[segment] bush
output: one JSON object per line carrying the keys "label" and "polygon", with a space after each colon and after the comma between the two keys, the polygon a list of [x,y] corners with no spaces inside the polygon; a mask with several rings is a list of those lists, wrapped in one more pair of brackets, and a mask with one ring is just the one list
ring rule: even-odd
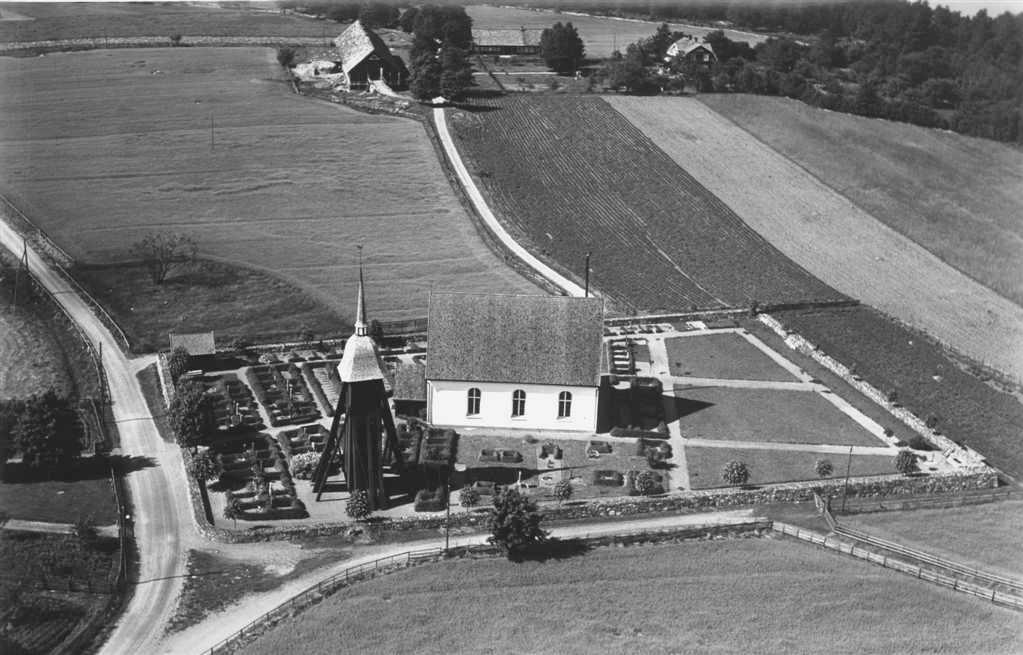
{"label": "bush", "polygon": [[352,493],[346,504],[346,514],[350,517],[356,520],[363,520],[369,517],[371,513],[368,500],[368,493],[364,490],[358,490]]}
{"label": "bush", "polygon": [[830,460],[824,459],[820,460],[817,460],[815,464],[815,471],[819,478],[823,478],[831,476],[834,470],[833,465]]}
{"label": "bush", "polygon": [[731,485],[743,485],[747,483],[750,474],[747,465],[740,461],[733,460],[725,464],[722,470],[722,477],[723,481]]}
{"label": "bush", "polygon": [[925,438],[921,435],[916,435],[909,441],[909,447],[914,450],[925,451],[929,451],[934,450],[933,445]]}
{"label": "bush", "polygon": [[647,496],[659,493],[663,493],[663,488],[655,475],[652,471],[643,471],[636,476],[634,483],[634,488],[641,494]]}
{"label": "bush", "polygon": [[278,46],[277,51],[276,58],[278,62],[282,67],[290,69],[294,66],[296,55],[296,48],[289,46]]}
{"label": "bush", "polygon": [[574,489],[570,481],[568,480],[562,480],[557,483],[554,488],[554,497],[558,500],[559,504],[570,499],[572,497]]}
{"label": "bush", "polygon": [[320,454],[313,452],[308,452],[295,455],[291,458],[289,467],[293,478],[303,480],[307,480],[311,479],[320,460]]}
{"label": "bush", "polygon": [[189,473],[194,477],[197,482],[203,484],[219,478],[223,471],[220,463],[209,450],[206,450],[195,454],[191,457],[188,466]]}
{"label": "bush", "polygon": [[459,493],[459,497],[460,505],[465,508],[471,508],[477,506],[480,501],[480,495],[479,491],[472,487],[468,486],[464,486]]}
{"label": "bush", "polygon": [[918,470],[917,460],[917,456],[909,450],[901,450],[896,456],[894,460],[895,469],[900,473],[904,475],[910,475]]}

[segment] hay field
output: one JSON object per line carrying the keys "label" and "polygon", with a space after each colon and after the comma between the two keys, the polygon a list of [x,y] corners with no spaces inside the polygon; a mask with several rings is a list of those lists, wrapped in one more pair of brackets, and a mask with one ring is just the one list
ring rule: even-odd
{"label": "hay field", "polygon": [[293,15],[281,15],[268,4],[226,8],[213,3],[124,3],[37,3],[5,3],[0,10],[0,42],[11,42],[89,37],[168,36],[172,34],[218,36],[300,36],[317,37],[322,35],[335,36],[345,27],[330,21],[320,21]]}
{"label": "hay field", "polygon": [[[1023,377],[1023,309],[942,261],[938,256],[883,223],[834,188],[698,101],[688,98],[644,97],[607,97],[607,101],[651,138],[672,158],[778,249],[834,288],[924,330],[972,358],[1017,377]],[[822,158],[842,159],[847,153],[844,140],[828,148]],[[1016,260],[996,262],[1003,268],[1019,270]]]}
{"label": "hay field", "polygon": [[[557,22],[571,22],[577,29],[585,47],[585,57],[609,57],[616,48],[624,53],[629,44],[652,36],[661,22],[656,22],[571,14],[506,6],[470,5],[465,8],[477,29],[540,29],[549,28]],[[737,41],[747,41],[752,45],[766,40],[767,36],[746,32],[725,29],[726,36]],[[677,23],[669,23],[673,29],[701,38],[713,28]]]}
{"label": "hay field", "polygon": [[[559,561],[512,563],[502,559],[456,560],[406,569],[341,591],[264,634],[246,648],[246,653],[275,655],[300,643],[306,652],[413,653],[424,655],[456,653],[547,653],[563,655],[602,653],[792,653],[881,654],[898,653],[999,654],[1018,652],[1023,645],[1019,614],[851,558],[780,539],[735,539],[624,548],[601,548],[585,555]],[[380,629],[388,624],[402,626],[396,630]]]}
{"label": "hay field", "polygon": [[24,398],[36,393],[41,393],[51,388],[63,395],[72,391],[73,385],[65,369],[67,365],[60,346],[43,321],[27,309],[14,310],[9,306],[7,297],[0,296],[0,360],[5,363],[0,367],[0,399],[15,398]]}
{"label": "hay field", "polygon": [[[368,310],[370,318],[399,319],[424,315],[431,287],[458,291],[539,293],[538,289],[501,262],[482,242],[451,189],[422,126],[411,120],[366,114],[291,94],[269,48],[169,48],[92,52],[0,61],[0,188],[74,257],[93,264],[128,259],[128,246],[149,231],[174,230],[193,235],[203,253],[227,262],[260,268],[303,287],[345,317],[354,311],[356,244],[365,245]],[[214,126],[211,150],[211,113]]]}

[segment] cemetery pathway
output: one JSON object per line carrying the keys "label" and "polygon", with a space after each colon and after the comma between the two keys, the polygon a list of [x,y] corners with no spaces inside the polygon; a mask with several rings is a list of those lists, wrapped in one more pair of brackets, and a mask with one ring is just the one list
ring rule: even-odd
{"label": "cemetery pathway", "polygon": [[[244,598],[234,605],[181,632],[169,636],[155,653],[171,654],[182,653],[205,653],[214,645],[230,637],[256,619],[316,584],[348,568],[412,550],[444,547],[443,535],[435,539],[398,543],[366,550],[360,555],[293,580],[272,591]],[[550,528],[552,536],[565,539],[641,533],[696,526],[731,525],[753,521],[763,514],[755,514],[752,508],[738,510],[675,515],[666,515],[630,520],[607,521],[596,523],[580,523]],[[488,532],[451,536],[451,547],[486,543]]]}
{"label": "cemetery pathway", "polygon": [[[187,496],[185,476],[179,449],[161,439],[137,380],[136,373],[156,360],[153,356],[130,359],[118,348],[118,343],[74,287],[29,245],[27,249],[29,268],[32,274],[66,310],[90,341],[101,349],[104,368],[107,376],[112,409],[124,455],[150,458],[154,464],[128,474],[126,480],[133,507],[135,536],[140,558],[138,577],[129,603],[100,653],[153,653],[163,627],[174,612],[181,589],[188,543],[200,543]],[[23,238],[0,219],[0,243],[17,256],[22,252]]]}

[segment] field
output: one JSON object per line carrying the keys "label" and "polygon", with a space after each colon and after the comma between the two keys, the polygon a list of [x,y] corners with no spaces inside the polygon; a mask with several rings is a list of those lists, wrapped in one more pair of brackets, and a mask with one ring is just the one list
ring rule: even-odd
{"label": "field", "polygon": [[93,517],[99,525],[109,525],[117,522],[117,509],[114,494],[109,477],[103,477],[101,470],[97,475],[69,481],[37,481],[0,483],[0,511],[10,518],[61,523],[73,523],[83,517]]}
{"label": "field", "polygon": [[987,457],[991,464],[1014,476],[1023,476],[1023,452],[1020,447],[1023,430],[1023,406],[1017,398],[997,390],[959,367],[945,355],[943,349],[922,333],[903,327],[868,307],[810,312],[788,312],[778,315],[783,324],[799,333],[847,366],[855,366],[857,373],[883,392],[895,391],[900,403],[925,420],[933,414],[940,430],[954,440],[965,443]]}
{"label": "field", "polygon": [[843,297],[778,252],[604,101],[594,96],[510,96],[491,100],[475,111],[455,111],[451,117],[458,145],[502,221],[535,252],[547,255],[581,279],[586,251],[593,252],[591,281],[597,288],[633,309],[675,311],[696,307],[742,306],[751,303],[838,299]]}
{"label": "field", "polygon": [[725,333],[694,337],[682,337],[665,340],[665,346],[672,375],[711,378],[785,381],[794,382],[796,378],[752,345],[748,340],[734,333]]}
{"label": "field", "polygon": [[[691,488],[695,490],[730,486],[722,481],[721,472],[726,463],[736,460],[746,463],[750,473],[749,484],[757,485],[810,480],[817,479],[815,465],[818,460],[828,459],[834,467],[833,478],[844,477],[848,463],[848,454],[817,453],[802,451],[686,446],[685,450]],[[894,457],[877,455],[854,455],[852,459],[851,476],[892,475],[896,473],[894,466]]]}
{"label": "field", "polygon": [[90,52],[0,61],[0,150],[0,189],[75,257],[87,264],[130,260],[129,245],[146,233],[171,230],[189,233],[200,245],[200,252],[225,262],[255,267],[301,287],[342,316],[352,316],[356,290],[356,245],[364,245],[369,317],[384,320],[424,316],[430,288],[482,292],[538,292],[537,288],[509,268],[484,245],[445,177],[423,126],[412,120],[368,114],[291,94],[269,48],[169,48]]}
{"label": "field", "polygon": [[1023,279],[1016,264],[1023,261],[1023,223],[1018,219],[1023,208],[1023,152],[1013,146],[943,131],[819,110],[794,100],[739,94],[701,95],[702,102],[787,158],[891,228],[902,233],[960,271],[1023,306]]}
{"label": "field", "polygon": [[[542,29],[551,27],[555,22],[571,22],[577,29],[585,47],[585,57],[609,57],[616,48],[624,53],[629,44],[652,36],[660,23],[654,22],[557,13],[543,10],[534,10],[506,6],[472,5],[465,8],[473,21],[474,27],[480,29]],[[743,40],[754,44],[767,39],[764,35],[725,29],[726,36],[734,40]],[[671,23],[671,28],[701,38],[713,28]]]}
{"label": "field", "polygon": [[[861,119],[843,121],[817,109],[807,116],[793,109],[798,103],[750,103],[755,108],[737,117],[739,126],[692,98],[614,96],[606,100],[780,251],[835,289],[920,328],[971,357],[1018,377],[1023,377],[1023,308],[941,261],[960,247],[968,260],[983,261],[983,267],[1023,292],[1023,280],[1015,263],[1023,257],[1023,229],[1018,219],[1023,203],[1023,155],[1008,147],[904,125]],[[761,142],[739,127],[755,113],[763,125],[785,124],[785,130]],[[995,279],[961,258],[948,260],[988,284]],[[711,106],[739,106],[710,97]],[[1007,293],[1005,283],[993,287]],[[934,206],[950,207],[935,214]],[[811,129],[811,123],[831,117]],[[756,137],[768,129],[754,130]],[[803,131],[810,135],[801,143]]]}
{"label": "field", "polygon": [[0,42],[8,42],[89,37],[196,35],[217,36],[323,36],[325,29],[328,37],[336,36],[344,27],[329,21],[319,21],[292,15],[281,15],[268,6],[263,9],[222,8],[212,4],[166,3],[6,3],[0,10]]}
{"label": "field", "polygon": [[[889,653],[896,642],[901,653],[1011,653],[1023,647],[1018,614],[831,553],[781,540],[747,539],[599,550],[563,561],[512,563],[501,559],[463,560],[421,566],[360,584],[324,600],[246,647],[249,653],[278,653],[299,642],[310,652],[327,652],[341,644],[355,653],[498,653],[493,644],[514,644],[514,651],[528,653],[565,653],[626,652]],[[401,625],[401,630],[381,630],[382,625]]]}
{"label": "field", "polygon": [[1023,578],[1023,560],[1020,556],[1023,551],[1023,501],[1007,501],[945,509],[928,509],[905,512],[880,512],[841,517],[840,522],[927,552],[969,562],[976,566],[989,569],[998,569],[1010,575]]}
{"label": "field", "polygon": [[722,387],[676,387],[679,422],[684,438],[782,443],[849,445],[883,447],[885,443],[869,433],[816,392],[769,389],[734,389]]}

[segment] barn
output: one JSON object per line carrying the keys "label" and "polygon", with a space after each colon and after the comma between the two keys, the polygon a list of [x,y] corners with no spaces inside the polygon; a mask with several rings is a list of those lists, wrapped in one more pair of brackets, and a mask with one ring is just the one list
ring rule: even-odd
{"label": "barn", "polygon": [[540,40],[543,30],[521,27],[517,29],[473,29],[473,52],[482,55],[510,55],[533,56],[538,55],[540,51]]}
{"label": "barn", "polygon": [[440,426],[596,432],[598,420],[598,402],[601,380],[603,301],[598,298],[580,298],[553,296],[432,293],[429,306],[426,387],[427,421]]}
{"label": "barn", "polygon": [[392,88],[403,88],[408,82],[408,71],[403,61],[394,55],[379,36],[356,20],[335,39],[334,44],[340,56],[340,67],[347,79],[347,84],[350,89],[363,89],[368,87],[371,81],[381,80]]}

